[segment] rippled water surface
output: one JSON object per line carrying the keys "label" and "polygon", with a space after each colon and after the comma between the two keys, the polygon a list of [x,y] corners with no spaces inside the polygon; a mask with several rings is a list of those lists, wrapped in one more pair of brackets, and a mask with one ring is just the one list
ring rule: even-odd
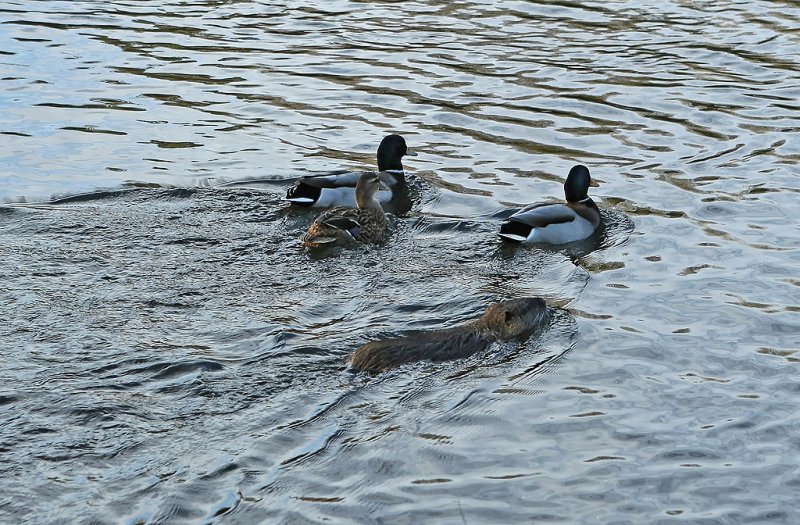
{"label": "rippled water surface", "polygon": [[[473,2],[15,1],[0,2],[0,523],[798,523],[800,483],[800,224],[795,216],[800,188],[800,6],[794,2]],[[410,212],[391,216],[389,237],[381,244],[319,255],[302,251],[298,239],[316,213],[288,208],[281,198],[294,177],[332,169],[373,167],[379,139],[400,132],[419,156],[405,159],[412,203]],[[496,299],[542,295],[556,312],[551,322],[526,340],[495,345],[486,353],[444,364],[417,363],[372,377],[347,372],[345,357],[368,340],[470,321]],[[605,230],[589,242],[558,248],[502,246],[495,237],[500,220],[525,203],[563,197],[561,182],[575,163],[586,163],[598,185],[589,190],[604,211]]]}

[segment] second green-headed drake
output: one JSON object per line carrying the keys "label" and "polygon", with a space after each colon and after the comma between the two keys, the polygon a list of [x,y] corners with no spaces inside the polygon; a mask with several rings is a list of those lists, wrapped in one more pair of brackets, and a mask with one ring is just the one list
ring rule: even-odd
{"label": "second green-headed drake", "polygon": [[563,244],[588,238],[600,226],[601,218],[598,207],[588,195],[588,190],[591,180],[588,168],[582,165],[576,165],[570,171],[564,185],[566,203],[534,203],[513,214],[501,224],[499,236],[505,240],[516,242]]}

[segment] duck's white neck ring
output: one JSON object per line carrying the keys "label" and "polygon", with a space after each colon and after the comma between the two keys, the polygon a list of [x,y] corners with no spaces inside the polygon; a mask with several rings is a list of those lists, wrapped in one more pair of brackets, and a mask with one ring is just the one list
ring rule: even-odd
{"label": "duck's white neck ring", "polygon": [[381,170],[386,173],[401,175],[404,174],[404,170],[400,169],[388,169],[384,170]]}
{"label": "duck's white neck ring", "polygon": [[587,203],[591,201],[592,200],[591,197],[587,197],[583,199],[578,201],[580,203]]}

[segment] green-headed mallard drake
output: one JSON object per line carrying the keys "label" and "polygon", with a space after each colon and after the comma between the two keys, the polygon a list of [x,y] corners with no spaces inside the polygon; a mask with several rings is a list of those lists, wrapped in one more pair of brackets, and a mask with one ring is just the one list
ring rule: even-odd
{"label": "green-headed mallard drake", "polygon": [[[359,178],[366,172],[336,172],[328,174],[303,177],[294,186],[287,190],[286,200],[294,204],[317,207],[346,206],[356,207],[355,188]],[[409,150],[403,137],[399,135],[393,134],[385,137],[381,142],[377,151],[378,175],[388,190],[378,192],[377,197],[379,202],[385,203],[391,201],[397,193],[406,187],[406,182],[403,167],[401,160],[403,156],[416,156],[416,153]]]}
{"label": "green-headed mallard drake", "polygon": [[385,214],[376,196],[380,186],[380,179],[377,173],[364,173],[359,178],[355,188],[355,194],[356,208],[338,207],[327,211],[320,215],[309,228],[303,240],[306,247],[317,247],[336,244],[341,245],[349,245],[354,242],[367,243],[374,242],[382,238],[387,223]]}
{"label": "green-headed mallard drake", "polygon": [[512,215],[501,224],[499,236],[505,240],[536,243],[563,244],[588,238],[600,225],[601,219],[598,207],[588,195],[588,190],[591,180],[588,168],[582,165],[576,165],[570,171],[564,185],[566,203],[537,203],[529,205]]}

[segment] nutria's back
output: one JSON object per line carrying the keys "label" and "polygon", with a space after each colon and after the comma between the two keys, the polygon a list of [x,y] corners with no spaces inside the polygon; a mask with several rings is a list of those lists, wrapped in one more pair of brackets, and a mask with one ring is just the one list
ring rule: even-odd
{"label": "nutria's back", "polygon": [[549,318],[549,311],[544,301],[540,298],[523,298],[498,302],[490,306],[482,317],[474,321],[448,329],[415,333],[402,337],[367,343],[356,350],[351,357],[351,365],[353,369],[376,372],[395,367],[401,364],[421,360],[440,361],[466,357],[487,348],[495,341],[513,339],[539,326]]}

